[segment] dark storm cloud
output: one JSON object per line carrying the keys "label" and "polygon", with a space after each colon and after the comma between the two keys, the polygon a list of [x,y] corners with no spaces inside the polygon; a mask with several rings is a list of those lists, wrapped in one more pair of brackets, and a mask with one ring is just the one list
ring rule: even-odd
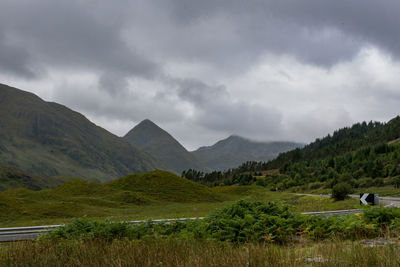
{"label": "dark storm cloud", "polygon": [[[121,8],[117,9],[113,8],[111,3],[104,2],[102,7],[97,6],[95,1],[54,1],[50,0],[30,1],[11,1],[5,0],[0,5],[0,21],[3,26],[3,31],[12,36],[17,46],[23,46],[30,54],[35,55],[35,63],[43,65],[47,68],[68,68],[102,72],[105,77],[109,71],[114,77],[123,79],[132,75],[150,78],[157,73],[158,66],[135,51],[135,47],[129,47],[121,38],[120,33],[123,21]],[[15,69],[24,74],[27,52],[18,55],[23,59],[15,61]],[[108,5],[111,9],[106,11]]]}
{"label": "dark storm cloud", "polygon": [[24,78],[34,78],[35,74],[31,67],[29,63],[29,54],[22,48],[8,44],[0,35],[0,71],[13,74],[18,75]]}
{"label": "dark storm cloud", "polygon": [[[88,68],[101,71],[111,70],[123,77],[131,75],[140,75],[150,78],[159,72],[158,65],[153,60],[151,54],[138,52],[146,49],[140,41],[142,35],[152,39],[156,48],[168,57],[168,53],[176,57],[194,58],[231,69],[238,68],[242,65],[248,67],[264,52],[290,54],[306,62],[329,66],[341,60],[348,59],[355,55],[364,44],[369,43],[378,45],[396,56],[400,55],[400,36],[398,32],[400,2],[392,0],[374,1],[351,1],[345,0],[331,1],[309,0],[304,1],[290,0],[275,1],[269,0],[244,1],[240,0],[224,1],[207,0],[203,1],[172,0],[162,1],[80,1],[76,0],[66,1],[39,0],[34,2],[25,0],[19,1],[4,0],[1,4],[0,21],[3,26],[0,30],[11,34],[17,42],[13,47],[22,47],[14,64],[9,67],[23,74],[28,74],[27,59],[29,54],[34,54],[38,62],[53,67]],[[131,26],[132,17],[140,16],[142,9],[148,13],[143,14],[161,30],[147,28],[145,20],[139,28],[144,28],[146,32],[128,32],[134,43],[127,44],[121,37],[121,31]],[[165,16],[169,20],[164,23],[158,14]]]}
{"label": "dark storm cloud", "polygon": [[2,26],[0,23],[0,71],[13,74],[15,75],[19,75],[25,78],[34,78],[35,74],[30,63],[30,56],[28,52],[22,47],[13,43],[14,42],[7,37],[4,30],[3,31]]}
{"label": "dark storm cloud", "polygon": [[[232,21],[232,26],[240,37],[239,39],[241,51],[248,49],[256,53],[263,51],[271,51],[276,53],[291,54],[304,61],[322,65],[331,65],[338,61],[347,59],[359,51],[360,47],[368,43],[378,45],[392,53],[396,57],[400,57],[400,37],[398,33],[400,2],[393,0],[376,1],[372,0],[361,1],[355,0],[351,1],[345,0],[332,1],[310,0],[301,1],[295,0],[284,0],[280,1],[264,0],[242,1],[243,0],[221,1],[208,0],[202,1],[169,0],[168,4],[173,11],[173,17],[177,24],[195,24],[213,17],[224,15]],[[228,48],[238,44],[227,44]]]}
{"label": "dark storm cloud", "polygon": [[[165,57],[191,58],[231,70],[241,71],[250,66],[265,52],[293,55],[303,61],[315,64],[330,66],[339,61],[352,58],[365,43],[377,44],[396,56],[400,55],[400,36],[398,32],[400,2],[391,0],[375,1],[331,1],[309,0],[304,1],[286,0],[280,1],[264,0],[244,1],[240,0],[224,1],[207,0],[203,1],[172,0],[162,1],[80,1],[76,0],[66,1],[41,0],[37,1],[17,1],[5,0],[1,2],[0,21],[4,27],[0,30],[11,34],[16,41],[14,47],[21,47],[14,63],[9,68],[24,75],[29,75],[27,63],[30,54],[35,55],[36,63],[52,67],[88,68],[102,72],[111,71],[123,79],[132,75],[138,75],[150,78],[159,73],[159,65],[153,61],[152,56],[141,41],[144,34],[146,38],[151,38],[157,53],[163,53]],[[121,37],[122,30],[131,27],[132,17],[139,17],[142,10],[146,10],[147,19],[153,23],[152,28],[147,28],[147,21],[138,27],[146,31],[128,32],[132,42],[128,44]],[[165,24],[160,18],[159,13],[168,18]],[[16,51],[9,51],[8,55],[17,54]],[[154,29],[155,24],[160,30]],[[7,51],[3,46],[1,51]]]}

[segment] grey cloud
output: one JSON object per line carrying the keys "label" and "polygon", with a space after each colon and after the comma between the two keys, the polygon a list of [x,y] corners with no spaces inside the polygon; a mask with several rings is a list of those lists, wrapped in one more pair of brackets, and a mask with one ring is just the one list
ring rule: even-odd
{"label": "grey cloud", "polygon": [[100,76],[98,81],[99,87],[99,89],[103,90],[108,93],[109,93],[109,95],[114,97],[116,95],[123,94],[127,93],[129,85],[127,78],[120,74],[118,73],[108,72],[101,75]]}
{"label": "grey cloud", "polygon": [[[6,1],[0,4],[1,22],[5,31],[10,32],[19,43],[16,45],[24,46],[30,53],[35,55],[35,60],[48,68],[67,68],[96,71],[100,72],[111,71],[120,73],[122,78],[132,75],[150,78],[158,72],[158,66],[150,60],[139,54],[135,51],[135,47],[129,47],[122,39],[120,34],[123,23],[123,18],[114,8],[108,13],[104,11],[104,5],[112,7],[111,3],[103,2],[103,9],[98,7],[93,1],[58,1],[44,0],[32,2],[28,1]],[[103,12],[100,17],[98,12]],[[1,8],[4,4],[5,8]]]}
{"label": "grey cloud", "polygon": [[0,27],[0,70],[14,75],[19,75],[25,78],[30,79],[36,77],[36,75],[32,68],[30,60],[30,56],[28,52],[21,47],[8,43],[2,32]]}
{"label": "grey cloud", "polygon": [[[379,114],[380,119],[397,112],[398,103],[397,82],[369,84],[374,73],[357,73],[362,65],[347,66],[346,71],[366,83],[357,83],[349,76],[342,75],[337,78],[346,88],[348,81],[353,82],[349,87],[365,88],[348,92],[329,84],[338,82],[327,75],[321,83],[311,83],[322,73],[309,70],[314,68],[329,72],[338,65],[354,61],[365,47],[371,46],[387,53],[393,58],[392,65],[397,64],[400,56],[400,37],[398,33],[400,2],[392,0],[336,1],[306,0],[251,0],[167,0],[163,1],[145,0],[128,1],[67,0],[1,0],[0,5],[0,75],[10,74],[10,80],[37,80],[51,88],[53,100],[63,103],[103,123],[114,121],[128,125],[146,118],[169,125],[170,129],[178,127],[180,136],[190,135],[193,141],[192,128],[201,132],[203,140],[235,133],[261,139],[301,138],[305,141],[358,119]],[[233,84],[238,77],[247,75],[266,61],[280,61],[283,57],[291,66],[283,64],[278,73],[266,82],[259,78],[264,87],[249,82],[238,85]],[[258,88],[255,96],[236,93],[232,87],[246,93],[250,84]],[[339,107],[328,110],[322,109],[332,101],[341,102]],[[168,65],[179,66],[177,72],[167,69]],[[308,104],[316,106],[315,113],[309,112]],[[332,114],[338,115],[330,118],[326,116],[319,117],[315,114]],[[286,100],[288,109],[296,109],[296,113],[281,106]],[[394,84],[390,91],[381,89]],[[319,88],[325,89],[323,94],[318,94]],[[307,84],[316,87],[308,91]],[[90,75],[89,81],[80,76]],[[302,98],[304,103],[295,104]],[[269,62],[272,69],[275,62]],[[30,90],[29,86],[21,89]],[[302,75],[307,75],[304,81]]]}
{"label": "grey cloud", "polygon": [[[56,101],[64,104],[71,108],[88,115],[95,120],[98,119],[104,122],[109,119],[110,123],[115,120],[125,122],[131,126],[133,122],[137,122],[142,120],[148,118],[163,122],[178,121],[183,119],[184,113],[180,110],[180,106],[175,104],[169,98],[158,99],[147,96],[141,92],[149,88],[141,88],[137,89],[133,87],[125,88],[124,93],[114,92],[113,98],[109,96],[112,92],[97,86],[97,82],[87,82],[65,81],[58,85],[53,97]],[[118,134],[122,134],[121,130],[117,130]]]}
{"label": "grey cloud", "polygon": [[215,99],[228,98],[230,97],[225,87],[221,85],[215,86],[210,86],[201,81],[194,79],[189,79],[177,80],[176,78],[175,82],[178,86],[178,95],[181,99],[189,101],[196,104],[198,106],[206,104],[209,101],[215,101]]}
{"label": "grey cloud", "polygon": [[[290,54],[302,60],[313,64],[330,66],[338,62],[352,57],[366,44],[370,43],[386,49],[396,57],[400,57],[400,36],[397,31],[400,23],[400,18],[397,13],[400,8],[400,2],[391,0],[377,1],[373,0],[359,1],[349,1],[345,0],[331,1],[309,0],[304,1],[290,0],[275,1],[271,0],[265,0],[243,1],[239,0],[225,1],[215,1],[211,0],[199,1],[170,0],[167,5],[172,7],[172,17],[178,25],[194,25],[209,20],[215,16],[225,16],[232,20],[231,26],[239,36],[237,44],[227,43],[225,48],[216,46],[217,52],[232,52],[230,49],[237,45],[239,52],[248,49],[254,52],[253,56],[266,51],[271,51],[275,53]],[[216,25],[216,31],[231,30],[228,28],[220,28]]]}
{"label": "grey cloud", "polygon": [[181,99],[190,103],[196,107],[194,116],[194,120],[199,124],[211,130],[218,131],[228,134],[239,134],[265,140],[270,139],[277,138],[282,129],[282,115],[277,109],[263,105],[264,106],[244,102],[239,100],[234,100],[223,85],[213,86],[208,85],[200,81],[192,79],[184,80],[176,81],[178,86],[177,93]]}
{"label": "grey cloud", "polygon": [[257,105],[253,105],[243,102],[218,102],[216,103],[211,103],[199,112],[197,119],[200,124],[205,126],[205,127],[227,133],[232,133],[247,136],[252,138],[271,141],[279,139],[279,136],[282,131],[282,114],[277,110],[273,108]]}
{"label": "grey cloud", "polygon": [[291,138],[295,138],[298,140],[302,140],[311,141],[309,136],[317,138],[325,136],[330,133],[334,130],[348,126],[352,125],[352,119],[350,113],[345,109],[341,107],[327,106],[323,107],[319,107],[309,112],[301,112],[295,117],[290,118],[286,126],[286,133]]}
{"label": "grey cloud", "polygon": [[154,56],[169,60],[179,59],[206,62],[223,71],[239,73],[253,65],[264,52],[292,55],[305,62],[325,66],[331,66],[337,62],[351,58],[367,43],[379,45],[395,55],[400,54],[400,36],[397,29],[400,22],[396,13],[400,6],[396,1],[387,0],[379,1],[366,0],[361,6],[357,1],[326,1],[310,0],[305,1],[285,0],[280,1],[264,0],[244,1],[240,0],[224,1],[167,0],[162,2],[137,0],[133,2],[122,0],[110,2],[104,1],[61,1],[41,0],[33,2],[25,0],[19,1],[4,0],[1,4],[0,19],[6,30],[11,31],[30,54],[34,54],[38,63],[53,66],[96,70],[100,72],[111,71],[121,73],[121,78],[137,75],[151,79],[160,74],[160,62],[154,62]]}

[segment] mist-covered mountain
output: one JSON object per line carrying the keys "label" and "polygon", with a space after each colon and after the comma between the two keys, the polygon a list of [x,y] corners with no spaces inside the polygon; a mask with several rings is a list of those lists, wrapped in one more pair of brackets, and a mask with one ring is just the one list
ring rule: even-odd
{"label": "mist-covered mountain", "polygon": [[151,121],[147,119],[141,122],[131,130],[124,136],[124,139],[143,151],[148,153],[163,163],[172,170],[180,174],[182,171],[190,168],[203,170],[205,167],[200,164],[198,160],[179,143],[174,137]]}
{"label": "mist-covered mountain", "polygon": [[79,113],[59,104],[44,101],[34,94],[0,84],[0,163],[16,167],[33,174],[43,174],[51,176],[71,176],[87,178],[96,178],[102,180],[111,180],[128,174],[148,171],[165,167],[161,163],[146,153],[139,150],[122,138],[116,136],[102,128],[95,125]]}
{"label": "mist-covered mountain", "polygon": [[267,161],[272,159],[281,153],[304,146],[303,144],[291,142],[260,142],[254,141],[238,136],[232,135],[226,139],[222,140],[211,146],[202,147],[192,153],[200,162],[202,164],[214,170],[224,170],[236,167],[247,161]]}

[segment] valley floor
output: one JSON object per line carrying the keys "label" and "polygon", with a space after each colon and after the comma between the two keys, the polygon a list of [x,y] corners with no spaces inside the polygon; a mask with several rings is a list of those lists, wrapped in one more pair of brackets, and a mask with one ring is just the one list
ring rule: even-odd
{"label": "valley floor", "polygon": [[[102,221],[107,220],[118,221],[171,218],[203,217],[215,210],[226,206],[238,200],[242,199],[252,201],[282,201],[293,206],[295,212],[334,210],[360,208],[358,199],[351,199],[336,202],[329,198],[305,196],[300,196],[292,193],[280,192],[272,192],[262,187],[256,186],[228,186],[211,188],[214,195],[217,196],[218,201],[202,202],[162,202],[160,201],[142,205],[108,201],[106,201],[100,196],[71,196],[67,198],[53,199],[39,199],[35,196],[30,199],[28,194],[24,194],[24,198],[11,198],[19,203],[14,203],[18,209],[5,213],[0,214],[0,227],[11,227],[41,225],[56,224],[61,224],[70,222],[76,218],[84,217],[89,219]],[[0,196],[0,206],[2,201]]]}

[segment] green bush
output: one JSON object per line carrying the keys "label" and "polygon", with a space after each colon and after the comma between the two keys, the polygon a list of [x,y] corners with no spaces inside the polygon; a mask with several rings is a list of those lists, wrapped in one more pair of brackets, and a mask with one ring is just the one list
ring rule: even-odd
{"label": "green bush", "polygon": [[348,197],[348,193],[349,195],[352,191],[352,189],[350,185],[346,183],[342,182],[343,183],[339,183],[333,186],[332,193],[332,198],[334,198],[336,200],[343,200]]}
{"label": "green bush", "polygon": [[304,230],[304,236],[312,240],[321,240],[329,238],[340,239],[351,239],[353,240],[361,238],[374,238],[377,234],[375,227],[371,224],[369,224],[365,221],[359,216],[352,214],[342,216],[331,216],[327,217],[319,216],[304,216],[303,219],[302,226]]}
{"label": "green bush", "polygon": [[267,185],[267,184],[265,180],[266,179],[261,178],[256,180],[256,185],[264,187],[268,186]]}
{"label": "green bush", "polygon": [[272,202],[267,203],[239,201],[233,205],[219,211],[206,218],[207,228],[207,234],[213,238],[221,241],[240,242],[255,241],[282,242],[286,241],[295,234],[298,223],[294,214],[289,211],[289,206],[279,204]]}
{"label": "green bush", "polygon": [[377,208],[369,207],[364,210],[363,216],[366,222],[372,223],[378,226],[379,227],[386,227],[390,225],[396,218],[400,218],[400,209],[395,207]]}
{"label": "green bush", "polygon": [[94,222],[86,220],[77,220],[70,224],[63,226],[48,234],[43,238],[58,239],[99,239],[109,241],[116,239],[126,239],[136,240],[146,238],[176,238],[185,240],[206,239],[236,243],[253,242],[266,242],[283,243],[294,240],[297,235],[312,240],[335,239],[346,239],[373,238],[385,234],[387,230],[391,230],[395,234],[400,234],[400,208],[391,208],[377,207],[365,209],[364,214],[351,214],[343,216],[313,216],[290,213],[289,206],[273,202],[264,203],[258,202],[248,202],[242,200],[220,210],[202,220],[194,220],[182,222],[162,223],[153,223],[149,221],[139,224],[100,222]]}

